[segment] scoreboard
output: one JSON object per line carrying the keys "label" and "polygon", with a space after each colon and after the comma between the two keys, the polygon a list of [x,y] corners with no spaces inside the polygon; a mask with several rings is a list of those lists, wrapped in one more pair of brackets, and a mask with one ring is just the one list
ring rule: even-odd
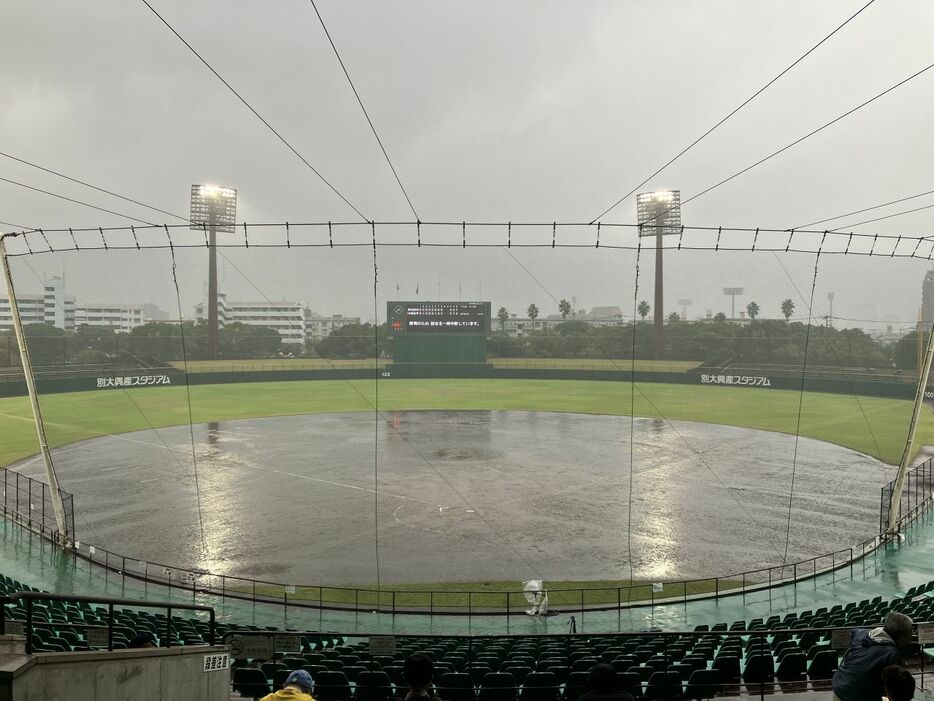
{"label": "scoreboard", "polygon": [[390,336],[414,334],[473,334],[488,335],[491,327],[491,302],[422,302],[388,301],[387,306],[387,317]]}

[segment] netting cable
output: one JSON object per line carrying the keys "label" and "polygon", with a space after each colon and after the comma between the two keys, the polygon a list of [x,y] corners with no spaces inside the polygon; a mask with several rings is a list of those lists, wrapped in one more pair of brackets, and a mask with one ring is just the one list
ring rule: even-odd
{"label": "netting cable", "polygon": [[309,0],[334,53],[357,101],[392,173],[413,214],[418,220],[419,216],[406,189],[403,184],[393,163],[375,127],[355,85],[345,65],[314,0]]}
{"label": "netting cable", "polygon": [[[634,382],[635,362],[635,351],[633,348],[631,358],[632,388],[657,416],[662,419],[675,434],[681,442],[697,456],[702,465],[733,500],[746,517],[756,528],[760,528],[760,524],[714,469],[703,453],[694,447],[672,420],[668,418],[656,403]],[[548,288],[517,258],[509,251],[504,250],[526,274],[537,284],[539,288],[557,304],[558,300]],[[608,361],[613,369],[620,372],[626,372],[616,360],[608,355],[599,345],[593,346],[604,360]],[[593,338],[593,331],[586,325],[582,330],[588,337]],[[637,256],[641,249],[641,236],[639,242],[640,246],[637,250]],[[633,345],[635,345],[635,327],[633,333]],[[632,316],[635,323],[636,314],[635,309]]]}
{"label": "netting cable", "polygon": [[111,210],[63,195],[36,187],[25,183],[2,177],[0,177],[0,181],[56,198],[123,218],[152,226],[159,226],[150,222],[122,213]]}
{"label": "netting cable", "polygon": [[[848,384],[851,394],[856,402],[876,451],[876,455],[882,457],[882,452],[863,405],[852,381],[847,373],[843,373],[843,378]],[[808,311],[807,322],[809,326],[813,316],[813,310],[811,306],[813,299],[813,294],[810,303],[801,291],[779,256],[773,252],[776,261],[784,273],[796,294],[805,305]],[[817,330],[833,355],[835,360],[839,360],[836,350],[822,327],[818,325]],[[879,460],[884,479],[888,479],[885,463]],[[838,491],[839,486],[832,491]]]}
{"label": "netting cable", "polygon": [[379,501],[379,443],[380,415],[379,404],[380,378],[381,370],[379,361],[380,357],[379,339],[380,335],[378,320],[379,316],[378,293],[378,264],[375,226],[371,221],[372,233],[373,290],[374,334],[374,344],[376,361],[374,365],[374,505],[374,542],[377,596],[377,602],[380,601],[381,582],[380,578]]}
{"label": "netting cable", "polygon": [[188,221],[188,218],[159,208],[82,180],[22,158],[0,151],[0,156],[4,157],[47,173],[122,200],[166,215],[184,221]]}
{"label": "netting cable", "polygon": [[[629,468],[627,498],[627,555],[630,575],[629,580],[632,585],[634,578],[634,570],[632,554],[632,522],[633,500],[634,472],[635,458],[634,454],[636,413],[635,415],[635,372],[636,334],[634,325],[632,336],[631,360],[632,364],[632,372],[630,376],[630,415]],[[633,304],[633,320],[637,312],[639,288],[642,236],[639,236],[635,262]],[[629,600],[629,591],[627,591],[627,604]]]}
{"label": "netting cable", "polygon": [[[362,225],[356,222],[261,223],[248,225],[254,230],[281,232],[282,240],[271,240],[267,235],[260,243],[243,238],[218,244],[217,248],[240,248],[246,246],[260,248],[337,248],[372,247],[372,227],[388,231],[402,227],[412,227],[419,235],[414,241],[377,239],[377,247],[484,248],[597,248],[597,241],[568,243],[557,240],[557,228],[581,229],[591,225],[571,222],[469,222],[461,220],[456,222],[367,222],[367,238],[336,239],[335,230],[342,228],[352,232]],[[696,250],[814,253],[822,240],[829,243],[823,247],[823,255],[884,255],[888,257],[931,259],[934,248],[934,236],[899,233],[873,233],[856,231],[780,229],[761,227],[690,226],[684,225],[676,243],[663,243],[663,249]],[[70,250],[136,249],[157,250],[173,246],[180,249],[206,246],[204,242],[190,239],[189,225],[147,224],[143,226],[44,228],[40,230],[7,233],[10,239],[21,239],[32,255]],[[467,227],[502,227],[507,238],[503,243],[487,240],[472,243],[467,236]],[[512,241],[512,228],[540,228],[540,240]],[[639,229],[639,224],[601,223],[601,229],[612,229],[617,235],[628,229]],[[636,243],[608,243],[601,239],[599,249],[636,250]],[[433,239],[425,241],[422,228],[430,225],[439,230]],[[80,246],[74,234],[95,233],[99,241],[84,240]],[[442,231],[457,228],[457,237],[440,238]],[[326,241],[309,237],[325,228],[328,236]],[[9,251],[10,256],[24,255],[22,250]],[[156,231],[167,238],[156,239],[153,235]],[[788,236],[784,244],[777,240],[779,236]],[[582,239],[577,230],[574,242]],[[60,239],[67,232],[67,240]]]}
{"label": "netting cable", "polygon": [[808,304],[808,324],[806,325],[805,338],[796,422],[791,476],[788,501],[785,539],[782,560],[783,567],[787,561],[790,536],[792,507],[793,503],[798,451],[800,439],[800,431],[803,408],[807,361],[811,328],[811,323],[814,295],[816,287],[821,251],[820,247],[815,256],[815,261],[810,296]]}
{"label": "netting cable", "polygon": [[648,219],[643,223],[649,223],[663,217],[677,207],[682,207],[713,191],[799,144],[823,131],[831,126],[868,106],[877,100],[899,88],[933,68],[934,62],[894,84],[877,94],[791,142],[699,192],[681,201],[676,205],[665,210]]}
{"label": "netting cable", "polygon": [[[542,579],[542,574],[502,532],[489,521],[477,504],[473,502],[450,481],[431,460],[428,456],[423,453],[401,429],[396,427],[385,413],[378,409],[377,404],[348,377],[339,366],[333,363],[331,359],[323,357],[329,368],[337,373],[352,391],[377,414],[380,424],[388,427],[404,444],[408,446],[422,463],[443,482],[446,486],[472,513],[476,515],[493,536],[500,540],[506,547],[510,549],[519,561],[538,577]],[[228,258],[220,254],[244,279],[254,289],[268,302],[273,301],[262,289]],[[396,498],[411,500],[411,498],[396,494],[390,494]],[[285,475],[294,476],[290,473],[273,470]]]}
{"label": "netting cable", "polygon": [[[852,211],[842,214],[811,222],[794,228],[799,229],[805,229],[837,219],[845,218],[884,207],[929,195],[934,194],[934,189],[920,193],[900,198],[876,205]],[[844,226],[837,229],[848,228]]]}
{"label": "netting cable", "polygon": [[192,464],[194,477],[199,527],[203,558],[207,559],[208,555],[204,527],[202,503],[193,425],[193,412],[192,407],[186,344],[184,331],[183,316],[180,291],[177,274],[177,263],[174,247],[170,246],[171,266],[172,277],[176,295],[177,310],[179,315],[179,328],[184,368],[185,382],[185,394],[187,403],[189,432],[191,447]]}
{"label": "netting cable", "polygon": [[140,0],[185,46],[254,116],[283,144],[334,193],[346,204],[365,221],[369,221],[367,217],[317,169],[287,140],[272,125],[269,121],[265,118],[226,80],[213,67],[147,0]]}
{"label": "netting cable", "polygon": [[650,180],[658,175],[679,159],[760,95],[854,19],[876,1],[870,0],[853,14],[774,77],[695,140],[633,188],[591,221],[592,223],[600,219],[624,201]]}

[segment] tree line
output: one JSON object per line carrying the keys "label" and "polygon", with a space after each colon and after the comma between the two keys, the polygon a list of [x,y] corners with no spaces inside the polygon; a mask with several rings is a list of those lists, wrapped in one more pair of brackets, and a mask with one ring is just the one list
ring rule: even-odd
{"label": "tree line", "polygon": [[[664,359],[700,361],[709,364],[744,364],[813,365],[853,367],[917,369],[917,335],[912,331],[893,345],[883,345],[861,330],[771,319],[732,323],[724,318],[687,322],[672,313],[664,325]],[[69,332],[42,323],[25,326],[32,362],[37,366],[105,364],[116,362],[135,364],[156,364],[172,361],[210,358],[206,325],[151,323],[121,335],[108,328],[84,326]],[[601,326],[573,319],[517,337],[504,332],[505,324],[494,326],[488,341],[489,356],[514,358],[647,359],[655,358],[655,328],[651,322],[637,321]],[[393,339],[386,325],[349,324],[334,330],[327,338],[301,345],[284,343],[275,329],[234,323],[219,329],[219,357],[226,359],[257,359],[278,357],[288,354],[338,359],[361,359],[392,356]],[[10,332],[0,332],[0,366],[18,366],[19,360],[15,340]]]}

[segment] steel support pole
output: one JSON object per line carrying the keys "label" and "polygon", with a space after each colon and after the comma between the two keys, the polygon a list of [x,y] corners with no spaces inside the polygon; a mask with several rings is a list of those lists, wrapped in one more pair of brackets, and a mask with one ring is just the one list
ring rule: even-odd
{"label": "steel support pole", "polygon": [[218,356],[219,342],[218,333],[218,309],[217,258],[216,244],[217,224],[217,202],[212,200],[209,207],[209,258],[207,314],[208,324],[208,342],[210,359],[216,360]]}
{"label": "steel support pole", "polygon": [[17,305],[15,291],[7,257],[4,237],[0,235],[0,262],[8,293],[15,336],[19,346],[24,375],[31,404],[40,447],[44,462],[58,532],[61,544],[65,545],[70,535],[67,531],[64,508],[43,421],[20,313]]}
{"label": "steel support pole", "polygon": [[898,515],[900,508],[901,497],[907,472],[909,465],[918,422],[934,354],[934,323],[932,323],[922,369],[919,379],[912,416],[906,441],[899,468],[890,499],[888,518],[886,527],[885,536],[891,538],[896,534]]}
{"label": "steel support pole", "polygon": [[655,307],[654,325],[655,337],[655,354],[657,360],[661,360],[664,353],[664,306],[663,283],[663,228],[660,221],[656,219],[655,231],[656,235],[655,278],[655,297],[654,301]]}

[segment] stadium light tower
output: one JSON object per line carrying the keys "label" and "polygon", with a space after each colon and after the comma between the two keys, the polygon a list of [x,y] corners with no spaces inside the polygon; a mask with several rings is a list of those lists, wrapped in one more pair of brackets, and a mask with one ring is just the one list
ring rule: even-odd
{"label": "stadium light tower", "polygon": [[687,307],[693,304],[693,299],[678,299],[677,303],[682,309],[682,319],[687,321]]}
{"label": "stadium light tower", "polygon": [[208,318],[208,346],[211,359],[217,359],[219,345],[217,308],[218,304],[216,244],[217,231],[233,234],[236,220],[237,193],[236,189],[207,184],[191,185],[191,196],[190,213],[191,229],[205,230],[209,231],[209,259],[207,308]]}
{"label": "stadium light tower", "polygon": [[723,294],[731,297],[731,319],[735,319],[735,297],[741,295],[745,292],[743,287],[723,287]]}
{"label": "stadium light tower", "polygon": [[637,217],[640,237],[654,234],[656,238],[654,322],[656,353],[656,358],[661,360],[664,350],[663,255],[663,236],[668,235],[679,234],[681,229],[680,190],[660,190],[637,195]]}

